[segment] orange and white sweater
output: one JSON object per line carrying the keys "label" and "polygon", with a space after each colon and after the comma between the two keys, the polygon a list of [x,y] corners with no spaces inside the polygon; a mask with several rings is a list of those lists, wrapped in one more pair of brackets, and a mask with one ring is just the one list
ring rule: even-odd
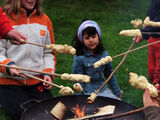
{"label": "orange and white sweater", "polygon": [[[55,68],[56,62],[55,53],[53,50],[49,50],[45,48],[38,46],[28,44],[18,45],[14,45],[9,42],[9,40],[3,40],[0,40],[0,64],[9,64],[10,62],[14,62],[17,66],[29,69],[42,71],[51,72],[55,72]],[[11,25],[18,31],[19,31],[28,37],[28,41],[31,42],[42,44],[44,45],[53,44],[55,43],[53,30],[51,21],[50,21],[49,17],[45,14],[38,16],[36,14],[37,10],[35,10],[31,13],[29,17],[27,17],[25,9],[21,9],[21,13],[17,18],[14,14],[12,15],[14,19],[8,17],[8,19]],[[7,71],[6,73],[6,68],[2,67],[0,67],[0,73],[1,71],[0,78],[0,85],[34,85],[40,82],[40,81],[34,79],[28,78],[22,78],[8,75]],[[43,76],[39,73],[36,73],[24,71],[21,72],[26,73],[28,73],[32,75],[40,77]]]}

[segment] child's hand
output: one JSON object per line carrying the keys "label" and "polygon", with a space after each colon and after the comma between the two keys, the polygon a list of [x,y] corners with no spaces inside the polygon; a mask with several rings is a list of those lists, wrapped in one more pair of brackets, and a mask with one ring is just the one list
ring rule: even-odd
{"label": "child's hand", "polygon": [[157,84],[155,84],[155,88],[157,89],[159,97],[160,97],[160,86],[157,82]]}
{"label": "child's hand", "polygon": [[121,93],[118,95],[117,96],[118,98],[122,98],[122,96],[124,92],[121,90],[120,89]]}
{"label": "child's hand", "polygon": [[142,40],[143,42],[143,37],[137,36],[136,35],[133,39],[136,43],[137,44],[141,42]]}
{"label": "child's hand", "polygon": [[[44,80],[52,83],[52,79],[49,75],[45,75],[44,78]],[[47,83],[43,82],[43,85],[45,89],[51,89],[52,85],[51,85]]]}
{"label": "child's hand", "polygon": [[117,96],[118,98],[122,98],[122,94],[121,94]]}
{"label": "child's hand", "polygon": [[11,43],[14,44],[19,44],[17,45],[24,44],[27,40],[28,38],[20,32],[14,29],[12,30],[11,30],[6,34],[5,38],[10,39],[11,39]]}
{"label": "child's hand", "polygon": [[[25,78],[25,77],[22,73],[21,75],[21,71],[17,69],[13,69],[11,68],[9,69],[11,76],[17,76]],[[16,65],[12,65],[10,66],[17,67]]]}
{"label": "child's hand", "polygon": [[146,27],[145,24],[142,24],[142,27],[145,28]]}
{"label": "child's hand", "polygon": [[143,101],[144,107],[153,106],[159,106],[159,104],[157,100],[150,97],[149,89],[147,88],[146,88],[144,93],[143,96]]}

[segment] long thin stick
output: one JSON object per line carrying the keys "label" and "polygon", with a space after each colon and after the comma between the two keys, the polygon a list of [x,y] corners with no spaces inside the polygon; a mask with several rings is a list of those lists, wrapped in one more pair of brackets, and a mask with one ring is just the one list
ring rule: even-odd
{"label": "long thin stick", "polygon": [[[137,108],[139,109],[132,110],[128,112],[118,114],[110,115],[112,116],[103,117],[103,119],[111,119],[119,117],[125,116],[139,112],[145,109],[145,107],[141,107],[143,108]],[[95,119],[97,120],[101,119],[99,118]]]}
{"label": "long thin stick", "polygon": [[45,47],[47,46],[45,45],[40,44],[27,41],[25,43],[38,46]]}
{"label": "long thin stick", "polygon": [[160,43],[160,41],[158,41],[144,45],[140,47],[138,47],[134,49],[128,51],[117,55],[113,57],[112,58],[112,59],[125,55],[127,53],[129,53],[135,51],[139,49],[144,48],[157,43]]}
{"label": "long thin stick", "polygon": [[61,77],[61,74],[53,73],[46,72],[42,71],[33,70],[24,68],[11,66],[7,65],[0,64],[1,67],[3,67],[15,69],[22,70],[26,71],[39,73],[43,74],[47,74],[55,76]]}
{"label": "long thin stick", "polygon": [[110,119],[120,117],[125,116],[139,112],[143,110],[144,110],[145,107],[143,107],[141,108],[129,111],[124,113],[116,114],[109,116],[105,117],[92,115],[85,116],[80,118],[76,118],[68,119],[66,120],[81,120],[88,119],[94,117],[100,117],[98,118],[94,118],[94,120],[99,120],[106,119]]}
{"label": "long thin stick", "polygon": [[142,34],[153,35],[160,35],[160,32],[141,32]]}
{"label": "long thin stick", "polygon": [[[127,51],[125,55],[119,64],[113,71],[108,78],[98,90],[97,89],[95,93],[97,94],[108,82],[114,74],[119,68],[122,64],[126,58],[128,54],[128,53]],[[133,42],[128,50],[128,51],[132,49],[135,44],[135,41],[133,41]]]}
{"label": "long thin stick", "polygon": [[49,84],[56,87],[61,89],[62,87],[58,85],[51,82],[49,82],[37,77],[24,73],[21,73],[24,75],[28,77],[33,78],[38,80]]}

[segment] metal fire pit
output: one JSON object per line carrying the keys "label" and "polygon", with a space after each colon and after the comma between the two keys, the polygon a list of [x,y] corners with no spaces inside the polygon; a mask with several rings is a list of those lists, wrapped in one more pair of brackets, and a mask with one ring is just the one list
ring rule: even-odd
{"label": "metal fire pit", "polygon": [[[104,97],[102,97],[98,96],[95,101],[95,102],[91,104],[87,103],[87,98],[90,96],[84,95],[74,95],[70,96],[67,96],[57,97],[50,99],[45,100],[37,103],[33,105],[26,110],[24,112],[22,115],[21,120],[52,120],[56,119],[50,112],[55,105],[60,101],[65,105],[67,106],[67,108],[71,110],[74,107],[76,107],[76,104],[79,104],[79,107],[81,110],[84,105],[85,105],[85,115],[90,115],[96,108],[103,107],[109,105],[113,105],[115,106],[115,110],[114,114],[117,114],[127,112],[131,110],[133,110],[137,109],[136,107],[123,101],[118,100],[110,98]],[[145,120],[144,115],[145,114],[141,111],[130,115],[112,119],[113,120]],[[63,119],[71,118],[74,116],[67,116],[68,117]]]}

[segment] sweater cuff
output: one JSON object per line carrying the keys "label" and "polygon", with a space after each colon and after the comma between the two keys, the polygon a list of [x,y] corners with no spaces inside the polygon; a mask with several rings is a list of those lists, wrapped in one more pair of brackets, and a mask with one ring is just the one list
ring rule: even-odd
{"label": "sweater cuff", "polygon": [[[53,69],[49,68],[47,68],[42,71],[50,73],[55,73]],[[49,76],[52,78],[53,81],[54,78],[55,77],[49,74],[42,74],[43,79],[44,77],[44,76],[48,75]]]}
{"label": "sweater cuff", "polygon": [[[7,65],[11,62],[13,62],[9,59],[7,59],[2,62],[0,62],[0,64]],[[6,68],[7,67],[0,67],[0,72],[5,73],[7,73]]]}
{"label": "sweater cuff", "polygon": [[160,111],[160,108],[156,106],[150,106],[146,107],[144,110],[143,109],[144,113],[147,113],[151,111],[156,110]]}
{"label": "sweater cuff", "polygon": [[113,93],[117,96],[122,94],[123,93],[122,90],[118,89],[114,90]]}
{"label": "sweater cuff", "polygon": [[[10,70],[10,68],[6,68],[6,74],[7,72],[10,76],[11,75]],[[15,64],[13,61],[7,64],[7,65],[11,66],[11,65]]]}

